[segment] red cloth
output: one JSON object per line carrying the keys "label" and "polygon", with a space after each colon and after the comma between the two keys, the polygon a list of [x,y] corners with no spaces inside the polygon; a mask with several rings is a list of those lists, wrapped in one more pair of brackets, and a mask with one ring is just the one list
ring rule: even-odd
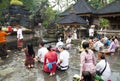
{"label": "red cloth", "polygon": [[28,54],[28,49],[27,48],[25,49],[24,50],[26,57],[25,62],[25,66],[32,65],[34,65],[34,60],[35,54],[31,55]]}
{"label": "red cloth", "polygon": [[21,39],[17,41],[17,46],[18,48],[22,48],[23,46],[23,39]]}
{"label": "red cloth", "polygon": [[34,61],[33,57],[29,55],[30,56],[26,56],[25,62],[25,66],[32,65],[34,65]]}
{"label": "red cloth", "polygon": [[11,32],[12,32],[12,26],[8,26],[8,31]]}
{"label": "red cloth", "polygon": [[48,59],[48,63],[57,62],[58,57],[57,59],[57,53],[53,51],[54,52],[50,52],[50,50],[46,55],[45,53],[44,60],[43,70],[46,72],[55,72],[57,67],[57,65],[56,64],[52,64],[52,68],[53,69],[49,70],[47,65],[47,61]]}

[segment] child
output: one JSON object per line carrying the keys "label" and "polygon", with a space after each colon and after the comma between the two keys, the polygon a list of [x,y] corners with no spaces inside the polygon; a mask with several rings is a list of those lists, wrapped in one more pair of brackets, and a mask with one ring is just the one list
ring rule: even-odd
{"label": "child", "polygon": [[34,67],[34,62],[35,52],[34,52],[32,44],[30,43],[31,44],[27,44],[27,46],[24,50],[26,56],[25,63],[26,68],[29,68],[27,69]]}

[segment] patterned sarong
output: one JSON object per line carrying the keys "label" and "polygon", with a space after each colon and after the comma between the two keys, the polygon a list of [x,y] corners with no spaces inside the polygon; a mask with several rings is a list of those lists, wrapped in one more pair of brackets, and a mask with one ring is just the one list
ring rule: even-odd
{"label": "patterned sarong", "polygon": [[23,39],[21,39],[17,41],[17,46],[18,48],[22,48],[23,46]]}

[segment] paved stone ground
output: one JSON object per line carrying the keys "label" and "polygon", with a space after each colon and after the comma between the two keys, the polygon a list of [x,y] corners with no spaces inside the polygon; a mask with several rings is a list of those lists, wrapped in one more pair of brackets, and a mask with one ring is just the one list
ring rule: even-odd
{"label": "paved stone ground", "polygon": [[[29,70],[25,68],[24,64],[25,54],[23,52],[15,51],[15,50],[10,52],[9,55],[10,56],[6,59],[0,60],[0,81],[72,81],[72,76],[75,74],[79,74],[80,72],[79,67],[80,69],[80,53],[75,49],[77,48],[73,46],[72,48],[74,49],[70,50],[69,49],[70,55],[70,66],[69,70],[68,70],[64,72],[57,71],[55,76],[50,77],[49,74],[42,71],[42,64],[38,63],[35,63],[35,68],[33,68]],[[114,81],[120,81],[120,57],[119,53],[114,54],[116,55],[110,56],[108,54],[107,59],[109,61],[112,71],[111,80]],[[36,46],[35,48],[36,54],[38,49]],[[53,46],[56,44],[52,43]],[[46,47],[48,45],[47,43]]]}

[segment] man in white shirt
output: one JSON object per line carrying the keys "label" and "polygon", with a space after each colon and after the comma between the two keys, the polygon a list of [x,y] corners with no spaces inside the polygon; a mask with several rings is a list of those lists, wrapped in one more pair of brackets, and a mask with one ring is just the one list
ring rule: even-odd
{"label": "man in white shirt", "polygon": [[44,57],[45,55],[48,51],[46,47],[44,47],[44,43],[40,43],[39,47],[41,48],[38,50],[38,53],[36,57],[36,60],[42,62],[43,63],[44,61]]}
{"label": "man in white shirt", "polygon": [[91,25],[91,28],[89,30],[89,37],[94,37],[94,25]]}
{"label": "man in white shirt", "polygon": [[64,45],[64,44],[60,38],[56,44],[55,48],[52,49],[57,52],[59,55],[59,52],[58,47],[62,45]]}
{"label": "man in white shirt", "polygon": [[59,46],[58,50],[60,51],[60,55],[59,59],[57,63],[59,69],[62,70],[67,70],[69,67],[69,56],[70,58],[69,54],[70,55],[68,51],[64,49],[66,48],[63,46]]}
{"label": "man in white shirt", "polygon": [[100,40],[97,39],[97,40],[94,44],[93,46],[96,52],[97,51],[98,52],[103,50],[104,45],[103,42],[104,42],[103,38]]}
{"label": "man in white shirt", "polygon": [[61,40],[60,38],[56,44],[56,48],[57,48],[61,45],[65,45],[64,44]]}
{"label": "man in white shirt", "polygon": [[[107,60],[105,59],[105,55],[104,54],[99,54],[99,59],[100,61],[96,64],[96,71],[99,71],[102,72],[103,71],[102,75],[101,75],[101,78],[103,79],[103,81],[108,81],[111,75],[111,69],[110,66]],[[105,70],[104,69],[105,69]],[[103,70],[104,70],[104,71]]]}
{"label": "man in white shirt", "polygon": [[20,26],[21,25],[17,25],[16,27],[17,31],[17,46],[20,50],[23,46],[23,37],[22,30]]}

